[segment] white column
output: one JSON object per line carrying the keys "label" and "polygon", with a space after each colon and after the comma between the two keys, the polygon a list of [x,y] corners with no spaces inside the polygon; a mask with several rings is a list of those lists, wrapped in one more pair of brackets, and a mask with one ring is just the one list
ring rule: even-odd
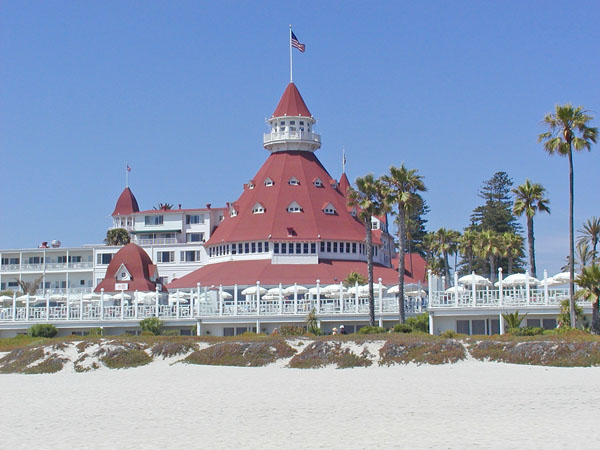
{"label": "white column", "polygon": [[201,324],[199,320],[198,319],[196,326],[196,334],[197,336],[201,336]]}
{"label": "white column", "polygon": [[455,270],[454,273],[454,287],[455,289],[454,294],[455,306],[457,306],[457,308],[459,304],[458,291],[458,275]]}
{"label": "white column", "polygon": [[236,283],[234,286],[234,315],[237,316],[238,314],[238,287]]}
{"label": "white column", "polygon": [[473,306],[476,306],[477,296],[475,278],[475,273],[473,270],[472,275],[472,292],[473,302]]}
{"label": "white column", "polygon": [[383,296],[382,283],[382,279],[378,277],[378,292],[379,304],[380,320],[381,324],[380,326],[382,327],[383,304]]}
{"label": "white column", "polygon": [[283,300],[282,285],[283,284],[279,283],[279,314],[283,314]]}
{"label": "white column", "polygon": [[525,282],[526,281],[525,285],[526,289],[526,295],[527,305],[530,305],[530,289],[529,276],[529,272],[527,271],[525,272],[526,278]]}
{"label": "white column", "polygon": [[294,283],[294,314],[297,314],[298,312],[298,294],[297,283]]}
{"label": "white column", "polygon": [[134,306],[134,317],[137,321],[138,317],[138,308],[140,296],[140,293],[136,290],[134,294],[133,304]]}
{"label": "white column", "polygon": [[319,313],[320,311],[320,281],[318,278],[316,281],[316,287],[317,293],[316,291],[317,296],[316,303],[316,313]]}
{"label": "white column", "polygon": [[[13,293],[12,312],[12,321],[16,321],[16,293],[17,292]],[[29,294],[27,294],[26,301],[27,304],[29,304]]]}
{"label": "white column", "polygon": [[121,299],[120,318],[122,322],[124,318],[125,301],[124,294],[125,294],[124,290],[121,290]]}
{"label": "white column", "polygon": [[49,296],[46,296],[46,320],[49,320],[49,310],[50,306],[49,301]]}
{"label": "white column", "polygon": [[66,299],[66,320],[70,320],[70,302],[68,296]]}
{"label": "white column", "polygon": [[[81,292],[80,295],[80,320],[83,320],[84,315],[83,314],[83,292]],[[69,301],[69,297],[67,297],[67,301]]]}
{"label": "white column", "polygon": [[179,318],[180,310],[180,293],[179,289],[177,289],[176,294],[176,318]]}
{"label": "white column", "polygon": [[[256,294],[257,302],[257,315],[260,315],[260,301],[261,297],[260,290],[260,283],[258,280],[256,284],[257,286],[257,290]],[[258,322],[257,320],[257,333],[259,333]]]}
{"label": "white column", "polygon": [[356,313],[359,313],[359,298],[358,287],[358,283],[359,282],[355,281],[355,307]]}
{"label": "white column", "polygon": [[156,287],[155,296],[155,317],[159,317],[159,292],[158,287]]}
{"label": "white column", "polygon": [[499,332],[500,334],[504,334],[504,320],[501,313],[499,313]]}
{"label": "white column", "polygon": [[548,290],[548,274],[546,269],[544,269],[544,279],[543,283],[544,289],[544,305],[548,305],[548,299],[549,295]]}
{"label": "white column", "polygon": [[499,306],[502,307],[503,305],[503,276],[502,269],[501,266],[498,270],[498,274],[499,282],[498,280],[499,298]]}
{"label": "white column", "polygon": [[25,320],[28,321],[29,319],[29,307],[30,307],[29,303],[29,299],[27,296],[26,301],[26,307]]}
{"label": "white column", "polygon": [[434,322],[433,318],[434,314],[431,312],[429,312],[429,334],[434,335]]}
{"label": "white column", "polygon": [[223,314],[224,309],[223,298],[223,294],[222,285],[219,285],[218,296],[219,296],[218,300],[219,310],[219,315],[222,316]]}
{"label": "white column", "polygon": [[[201,284],[199,283],[197,283],[197,301],[196,305],[197,311],[197,315],[200,315],[200,300],[201,288]],[[199,328],[199,324],[198,322],[198,326]]]}
{"label": "white column", "polygon": [[101,288],[100,305],[100,319],[103,320],[104,318],[104,288]]}
{"label": "white column", "polygon": [[340,303],[340,313],[343,313],[344,309],[344,299],[343,284],[344,283],[340,282],[340,293],[339,297]]}

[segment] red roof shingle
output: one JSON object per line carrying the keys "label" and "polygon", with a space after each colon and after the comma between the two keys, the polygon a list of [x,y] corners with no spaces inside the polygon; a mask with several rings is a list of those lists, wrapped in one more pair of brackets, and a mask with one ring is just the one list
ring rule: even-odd
{"label": "red roof shingle", "polygon": [[118,199],[114,210],[111,216],[125,215],[129,215],[133,213],[139,212],[139,207],[136,199],[129,187],[126,187],[121,194]]}
{"label": "red roof shingle", "polygon": [[286,88],[272,116],[272,117],[291,116],[296,116],[311,117],[311,114],[306,105],[302,97],[294,83],[290,82]]}

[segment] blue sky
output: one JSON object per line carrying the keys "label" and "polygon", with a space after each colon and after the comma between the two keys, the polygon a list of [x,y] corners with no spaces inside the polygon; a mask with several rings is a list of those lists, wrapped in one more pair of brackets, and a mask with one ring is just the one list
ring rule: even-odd
{"label": "blue sky", "polygon": [[[124,163],[132,165],[130,185],[143,209],[165,201],[191,208],[235,200],[269,154],[261,147],[266,117],[271,115],[288,81],[288,23],[307,46],[306,54],[294,53],[294,79],[315,118],[324,145],[316,154],[334,177],[341,173],[341,148],[346,148],[348,177],[352,180],[369,172],[380,175],[401,162],[425,175],[430,229],[466,227],[471,210],[479,204],[478,189],[495,171],[506,170],[518,185],[527,177],[547,187],[553,214],[535,219],[538,267],[559,270],[568,251],[568,164],[565,158],[549,157],[536,141],[543,116],[559,103],[581,104],[600,116],[599,2],[593,2],[316,2],[155,2],[151,1],[53,2],[4,1],[0,9],[0,87],[0,149],[2,162],[0,248],[32,247],[55,238],[70,246],[102,242],[116,200],[124,186]],[[600,145],[575,157],[576,195],[575,226],[600,212],[597,192]]]}

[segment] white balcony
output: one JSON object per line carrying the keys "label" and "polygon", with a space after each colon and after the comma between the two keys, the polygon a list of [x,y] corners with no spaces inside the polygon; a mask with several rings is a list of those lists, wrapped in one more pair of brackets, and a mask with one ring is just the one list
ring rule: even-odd
{"label": "white balcony", "polygon": [[177,238],[155,238],[153,239],[138,239],[137,238],[136,243],[141,246],[161,245],[172,244],[176,244],[178,243]]}
{"label": "white balcony", "polygon": [[321,138],[319,134],[311,132],[299,131],[286,131],[284,132],[277,132],[265,133],[263,137],[263,143],[264,147],[272,151],[297,150],[306,150],[313,151],[321,147]]}

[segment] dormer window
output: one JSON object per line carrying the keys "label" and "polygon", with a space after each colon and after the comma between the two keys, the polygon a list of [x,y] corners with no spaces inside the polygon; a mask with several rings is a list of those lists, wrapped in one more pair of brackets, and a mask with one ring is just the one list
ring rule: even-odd
{"label": "dormer window", "polygon": [[129,281],[131,280],[131,276],[124,263],[119,268],[116,273],[116,280],[119,281]]}
{"label": "dormer window", "polygon": [[353,217],[356,217],[357,213],[356,207],[353,207],[350,213]]}
{"label": "dormer window", "polygon": [[251,180],[248,184],[248,189],[254,189],[255,186],[253,182]]}
{"label": "dormer window", "polygon": [[313,182],[314,186],[317,187],[323,187],[324,184],[320,178],[316,178]]}
{"label": "dormer window", "polygon": [[294,213],[298,213],[302,212],[302,208],[297,202],[293,201],[293,202],[289,204],[287,208],[287,212]]}
{"label": "dormer window", "polygon": [[289,181],[288,182],[289,185],[294,185],[292,186],[298,185],[300,184],[298,179],[295,177],[291,177]]}
{"label": "dormer window", "polygon": [[373,221],[372,219],[372,229],[374,230],[378,230],[379,228],[380,223],[379,220],[374,219]]}
{"label": "dormer window", "polygon": [[271,178],[267,177],[264,182],[264,185],[268,187],[273,186],[274,184],[273,180]]}
{"label": "dormer window", "polygon": [[256,203],[252,209],[252,213],[255,214],[261,214],[265,212],[265,208],[259,203]]}
{"label": "dormer window", "polygon": [[338,183],[334,180],[333,179],[330,183],[330,184],[332,187],[332,188],[336,189],[338,187]]}
{"label": "dormer window", "polygon": [[238,213],[237,212],[235,209],[231,209],[230,213],[230,217],[236,217]]}
{"label": "dormer window", "polygon": [[336,210],[334,206],[330,203],[327,203],[323,209],[323,210],[325,214],[333,215],[336,214]]}

